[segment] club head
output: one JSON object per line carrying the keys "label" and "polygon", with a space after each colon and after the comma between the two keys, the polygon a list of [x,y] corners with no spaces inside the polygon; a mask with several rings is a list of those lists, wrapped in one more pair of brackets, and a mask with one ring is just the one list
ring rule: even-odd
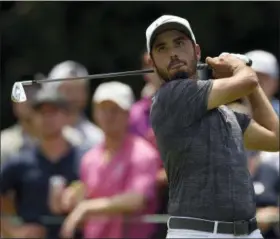
{"label": "club head", "polygon": [[15,82],[13,86],[12,91],[11,97],[12,101],[16,103],[25,102],[27,99],[25,91],[23,86],[22,83],[18,82]]}

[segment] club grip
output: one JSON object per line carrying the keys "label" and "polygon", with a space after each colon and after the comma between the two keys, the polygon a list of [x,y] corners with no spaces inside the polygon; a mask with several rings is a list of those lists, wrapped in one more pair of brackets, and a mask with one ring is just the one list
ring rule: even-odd
{"label": "club grip", "polygon": [[[252,61],[251,59],[246,56],[238,54],[232,54],[235,55],[240,59],[243,60],[246,65],[250,67],[251,67],[253,62]],[[198,63],[197,68],[197,70],[211,69],[209,65],[206,63]]]}

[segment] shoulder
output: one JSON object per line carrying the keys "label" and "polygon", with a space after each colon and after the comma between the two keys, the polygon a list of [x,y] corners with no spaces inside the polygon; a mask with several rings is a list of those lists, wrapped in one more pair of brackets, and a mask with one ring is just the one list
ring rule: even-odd
{"label": "shoulder", "polygon": [[261,152],[260,155],[261,162],[264,164],[270,165],[271,166],[278,171],[279,171],[279,152]]}
{"label": "shoulder", "polygon": [[19,140],[20,142],[22,137],[21,132],[21,128],[17,125],[15,125],[1,131],[1,148],[5,148],[2,146],[6,145],[11,147],[16,144],[18,144]]}
{"label": "shoulder", "polygon": [[137,157],[134,158],[141,158],[149,160],[150,159],[154,158],[158,158],[159,156],[158,150],[156,150],[154,146],[153,146],[146,140],[136,135],[130,135],[131,144],[132,144],[133,155]]}
{"label": "shoulder", "polygon": [[81,145],[83,141],[83,138],[81,134],[78,130],[73,127],[69,126],[65,126],[63,129],[63,134],[66,139],[70,143],[74,145]]}
{"label": "shoulder", "polygon": [[141,99],[135,102],[132,106],[131,110],[133,111],[142,110],[150,101],[150,99],[144,98]]}
{"label": "shoulder", "polygon": [[22,166],[27,165],[34,164],[34,163],[36,159],[35,154],[35,150],[33,149],[28,149],[24,150],[21,150],[10,155],[3,163],[3,165],[18,166]]}
{"label": "shoulder", "polygon": [[83,166],[88,165],[89,165],[93,162],[94,162],[98,155],[102,147],[100,143],[99,145],[96,146],[91,148],[92,149],[86,150],[82,150],[80,151],[84,153],[81,153],[82,157],[81,158],[81,163]]}
{"label": "shoulder", "polygon": [[91,130],[89,131],[94,131],[101,134],[102,132],[102,130],[92,122],[86,118],[82,120],[81,123],[82,124],[84,128]]}
{"label": "shoulder", "polygon": [[1,137],[3,136],[7,136],[13,134],[17,134],[21,133],[21,127],[18,125],[14,125],[1,131]]}
{"label": "shoulder", "polygon": [[76,145],[72,146],[72,147],[75,153],[77,158],[82,158],[90,149],[87,147],[83,145]]}
{"label": "shoulder", "polygon": [[148,108],[149,110],[152,102],[152,100],[148,98],[144,98],[134,103],[130,111],[130,120],[133,119],[139,119],[139,116],[143,115],[143,114]]}
{"label": "shoulder", "polygon": [[90,121],[86,119],[87,120],[84,120],[82,124],[83,124],[84,131],[88,136],[91,140],[93,140],[95,144],[98,142],[100,142],[104,137],[103,131],[96,125]]}

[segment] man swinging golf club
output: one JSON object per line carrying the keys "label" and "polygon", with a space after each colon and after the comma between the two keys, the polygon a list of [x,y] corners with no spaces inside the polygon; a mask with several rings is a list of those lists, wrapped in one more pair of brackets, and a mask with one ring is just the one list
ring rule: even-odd
{"label": "man swinging golf club", "polygon": [[[146,31],[147,48],[154,68],[164,83],[154,96],[151,112],[151,121],[168,177],[169,187],[169,214],[167,238],[199,238],[214,237],[233,238],[237,237],[248,238],[262,238],[255,219],[256,211],[254,197],[254,190],[247,167],[244,145],[249,149],[269,151],[279,151],[279,120],[258,83],[258,79],[254,71],[234,54],[223,54],[218,57],[207,57],[206,61],[213,71],[214,80],[201,81],[197,77],[196,65],[200,58],[201,52],[189,23],[186,19],[174,16],[167,15],[159,18],[150,25]],[[244,114],[233,112],[224,105],[243,97],[248,97],[253,109],[253,120]]]}

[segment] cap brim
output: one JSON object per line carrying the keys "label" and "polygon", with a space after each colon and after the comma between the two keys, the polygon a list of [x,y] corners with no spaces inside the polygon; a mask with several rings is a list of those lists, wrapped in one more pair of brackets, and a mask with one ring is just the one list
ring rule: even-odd
{"label": "cap brim", "polygon": [[59,101],[57,101],[49,99],[50,100],[45,100],[37,101],[32,103],[32,107],[35,111],[36,110],[40,109],[40,107],[46,104],[52,105],[58,108],[67,110],[68,108],[69,110],[69,104],[68,106],[67,102]]}
{"label": "cap brim", "polygon": [[120,102],[116,99],[115,99],[112,97],[101,97],[103,98],[95,99],[93,101],[94,103],[99,104],[103,102],[109,101],[114,103],[120,107],[122,109],[128,111],[126,110],[130,110],[130,108],[129,108],[126,106],[125,106]]}
{"label": "cap brim", "polygon": [[156,36],[166,31],[171,30],[177,30],[184,33],[185,34],[189,37],[191,41],[193,41],[190,30],[184,25],[180,23],[176,22],[166,22],[157,27],[153,32],[150,39],[150,51],[152,48],[152,46],[155,40]]}

